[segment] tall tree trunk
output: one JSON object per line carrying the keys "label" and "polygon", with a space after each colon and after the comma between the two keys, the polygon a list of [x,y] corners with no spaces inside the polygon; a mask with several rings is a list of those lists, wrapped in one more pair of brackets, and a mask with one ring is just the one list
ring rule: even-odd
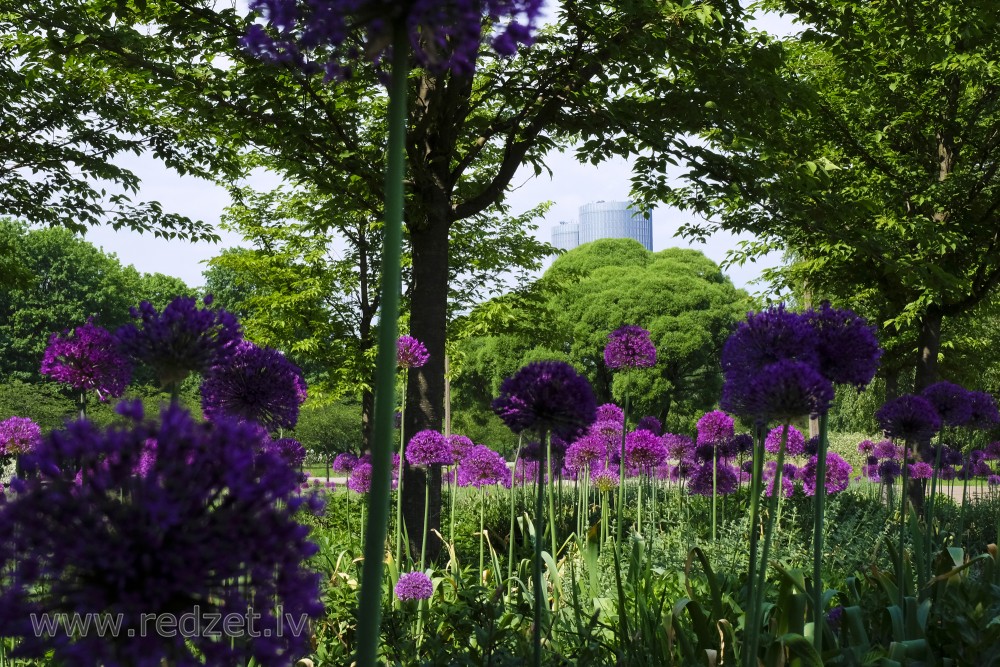
{"label": "tall tree trunk", "polygon": [[[409,370],[404,430],[406,441],[421,429],[442,430],[443,418],[446,326],[449,277],[449,222],[441,211],[437,220],[430,214],[426,228],[410,230],[412,258],[412,286],[410,294],[410,335],[422,342],[428,350],[429,360],[424,366]],[[403,494],[404,519],[411,548],[419,554],[424,515],[424,470],[407,465],[404,460],[403,473],[404,477]],[[441,488],[441,467],[433,466],[430,470],[430,505],[428,529],[440,529]],[[441,546],[438,540],[428,537],[428,558],[435,558]]]}
{"label": "tall tree trunk", "polygon": [[362,413],[361,418],[362,422],[361,437],[362,435],[361,449],[362,453],[371,451],[371,441],[374,423],[373,424],[374,404],[374,391],[371,389],[364,389],[362,393],[361,401],[362,405]]}
{"label": "tall tree trunk", "polygon": [[937,381],[937,361],[941,345],[941,330],[943,317],[939,309],[934,306],[929,306],[923,316],[917,342],[917,349],[916,372],[913,391],[918,392]]}

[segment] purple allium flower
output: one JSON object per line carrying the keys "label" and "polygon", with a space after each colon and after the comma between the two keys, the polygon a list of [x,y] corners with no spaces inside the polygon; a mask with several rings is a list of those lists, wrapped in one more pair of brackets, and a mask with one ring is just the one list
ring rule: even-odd
{"label": "purple allium flower", "polygon": [[447,440],[443,434],[433,430],[426,429],[418,432],[412,436],[406,447],[405,453],[407,461],[412,464],[422,466],[439,464],[450,465],[454,460]]}
{"label": "purple allium flower", "polygon": [[627,434],[626,439],[626,461],[629,466],[638,470],[648,472],[666,460],[667,456],[667,450],[660,437],[647,430],[638,430]]}
{"label": "purple allium flower", "polygon": [[817,435],[806,440],[804,447],[804,454],[807,456],[814,456],[818,455],[820,443],[820,437]]}
{"label": "purple allium flower", "polygon": [[1000,460],[1000,441],[993,441],[986,445],[983,451],[988,459],[995,460]]}
{"label": "purple allium flower", "polygon": [[699,445],[695,445],[694,453],[693,457],[695,461],[700,462],[712,461],[716,456],[716,447],[711,444],[703,444]]}
{"label": "purple allium flower", "polygon": [[254,422],[271,431],[281,428],[293,428],[297,422],[300,404],[304,401],[300,369],[276,349],[258,346],[243,339],[236,344],[234,354],[223,363],[213,365],[206,375],[201,385],[202,407],[205,418],[212,421],[224,416]]}
{"label": "purple allium flower", "polygon": [[886,436],[906,441],[916,442],[930,438],[940,429],[941,420],[930,401],[923,397],[907,394],[887,402],[876,412],[875,417]]}
{"label": "purple allium flower", "polygon": [[572,439],[592,424],[596,416],[596,403],[590,383],[565,362],[544,361],[530,363],[502,382],[499,397],[493,401],[492,406],[494,411],[515,434],[527,429],[544,430],[567,439]]}
{"label": "purple allium flower", "polygon": [[[691,471],[688,484],[689,492],[694,495],[711,496],[713,492],[713,466],[711,461],[698,466]],[[736,491],[739,485],[739,477],[737,468],[725,463],[718,463],[715,470],[716,480],[716,490],[718,495],[728,495]]]}
{"label": "purple allium flower", "polygon": [[[825,486],[827,494],[839,493],[847,488],[854,468],[835,452],[827,452]],[[801,478],[803,482],[803,491],[808,497],[816,494],[816,467],[819,459],[814,454],[801,470]]]}
{"label": "purple allium flower", "polygon": [[870,383],[876,372],[883,352],[879,345],[874,328],[868,325],[867,321],[850,310],[833,309],[828,302],[823,302],[819,310],[807,312],[806,316],[816,332],[816,347],[819,358],[819,370],[821,374],[835,384],[849,384],[860,390]]}
{"label": "purple allium flower", "polygon": [[742,454],[749,453],[753,447],[753,437],[749,434],[744,433],[742,434],[737,434],[732,438],[731,445],[735,454]]}
{"label": "purple allium flower", "polygon": [[128,359],[119,349],[117,340],[108,330],[94,324],[92,318],[71,332],[65,331],[62,335],[52,334],[42,360],[41,373],[81,391],[95,391],[102,401],[122,395],[131,378],[132,369]]}
{"label": "purple allium flower", "polygon": [[971,428],[988,429],[995,427],[1000,421],[1000,416],[995,399],[989,392],[974,391],[969,394],[972,407],[972,414],[966,425]]}
{"label": "purple allium flower", "polygon": [[307,452],[305,448],[299,441],[292,438],[283,438],[268,442],[265,446],[265,450],[273,453],[293,469],[299,468],[304,464]]}
{"label": "purple allium flower", "polygon": [[332,464],[332,470],[339,472],[351,472],[358,462],[358,457],[352,453],[346,452],[337,454]]}
{"label": "purple allium flower", "polygon": [[[539,460],[527,460],[522,457],[517,460],[513,474],[512,479],[521,484],[532,483],[536,481],[540,465]],[[547,472],[542,468],[543,477],[547,479]]]}
{"label": "purple allium flower", "polygon": [[462,458],[467,450],[475,444],[468,436],[454,434],[447,437],[447,442],[452,454],[452,459],[451,463],[456,463]]}
{"label": "purple allium flower", "polygon": [[607,457],[607,448],[602,438],[598,436],[588,434],[580,438],[566,449],[566,464],[571,470],[578,471],[584,470]]}
{"label": "purple allium flower", "polygon": [[242,340],[242,333],[235,317],[224,310],[211,310],[212,296],[204,297],[205,308],[199,309],[194,298],[177,296],[160,314],[149,302],[142,302],[138,309],[131,308],[132,317],[141,320],[141,326],[128,324],[118,329],[115,335],[124,351],[132,357],[151,365],[163,386],[177,385],[192,372],[203,372],[216,365],[223,365],[235,354],[237,341]]}
{"label": "purple allium flower", "polygon": [[933,467],[928,463],[921,461],[909,464],[909,476],[913,479],[930,479],[933,475]]}
{"label": "purple allium flower", "polygon": [[857,447],[857,451],[861,454],[868,454],[873,452],[875,448],[875,443],[868,439],[867,439],[860,442]]}
{"label": "purple allium flower", "polygon": [[900,464],[898,461],[891,459],[887,459],[879,463],[877,469],[878,478],[884,483],[888,484],[892,484],[896,477],[900,476],[902,471]]}
{"label": "purple allium flower", "polygon": [[[797,456],[805,453],[805,439],[803,434],[794,426],[789,426],[785,446],[786,454],[790,456]],[[775,454],[779,452],[784,426],[779,426],[769,431],[765,441],[765,450],[770,453]]]}
{"label": "purple allium flower", "polygon": [[14,416],[0,422],[0,457],[12,456],[18,454],[22,454],[32,451],[41,440],[41,430],[39,425],[29,418]]}
{"label": "purple allium flower", "polygon": [[720,404],[727,411],[764,421],[770,418],[785,421],[805,414],[816,415],[825,414],[834,398],[834,390],[832,384],[816,371],[814,367],[802,362],[783,360],[767,366],[754,376],[729,376],[724,384]]}
{"label": "purple allium flower", "polygon": [[970,393],[959,385],[946,381],[942,381],[930,385],[923,389],[920,395],[927,399],[933,406],[944,425],[955,426],[961,426],[967,424],[972,417],[972,405]]}
{"label": "purple allium flower", "polygon": [[618,487],[619,483],[619,475],[618,471],[613,471],[606,467],[599,467],[591,470],[590,477],[591,485],[602,492],[608,492]]}
{"label": "purple allium flower", "polygon": [[511,484],[511,473],[504,458],[497,452],[484,445],[477,445],[466,450],[465,455],[458,463],[457,474],[457,484],[463,487],[472,486],[477,488],[487,485],[500,484],[509,488]]}
{"label": "purple allium flower", "polygon": [[644,416],[637,422],[636,430],[647,430],[658,436],[662,434],[662,424],[655,416]]}
{"label": "purple allium flower", "polygon": [[730,439],[734,436],[734,423],[732,417],[721,411],[711,411],[704,414],[697,422],[697,436],[696,443],[700,445],[704,444],[715,445]]}
{"label": "purple allium flower", "polygon": [[835,635],[839,633],[842,622],[844,608],[841,606],[836,606],[826,613],[825,618],[830,629]]}
{"label": "purple allium flower", "polygon": [[[318,617],[324,610],[319,601],[320,575],[303,564],[318,548],[306,539],[310,529],[293,518],[300,508],[319,509],[318,498],[299,495],[299,475],[268,452],[259,453],[267,436],[256,426],[223,419],[211,425],[198,422],[176,405],[165,408],[158,422],[141,419],[126,427],[101,428],[83,419],[49,435],[23,463],[30,476],[18,482],[20,492],[0,504],[0,571],[0,624],[6,636],[21,638],[17,650],[25,657],[50,656],[61,664],[238,664],[253,658],[265,665],[285,665],[308,650],[309,633],[279,632],[284,618]],[[252,607],[259,636],[233,643],[206,636],[142,632],[149,615],[245,614]],[[121,629],[112,636],[95,632],[69,636],[61,629],[53,636],[32,630],[31,616],[43,614],[116,615]],[[146,475],[134,474],[150,440],[155,440],[157,453]],[[137,417],[140,410],[132,404],[122,411]]]}
{"label": "purple allium flower", "polygon": [[394,590],[396,596],[400,601],[411,600],[425,600],[430,598],[433,593],[433,586],[432,582],[428,576],[422,572],[416,571],[401,574],[398,580]]}
{"label": "purple allium flower", "polygon": [[727,383],[734,381],[740,384],[758,374],[765,368],[779,361],[787,360],[803,362],[815,368],[820,364],[816,347],[817,333],[805,316],[785,311],[784,304],[755,313],[749,313],[746,321],[740,324],[724,345],[721,363]]}
{"label": "purple allium flower", "polygon": [[989,486],[996,486],[1000,485],[1000,475],[994,474],[990,474],[987,478],[987,482]]}
{"label": "purple allium flower", "polygon": [[620,407],[612,403],[606,403],[597,407],[595,419],[595,423],[604,422],[612,422],[620,424],[624,422],[624,412]]}
{"label": "purple allium flower", "polygon": [[691,438],[687,436],[669,433],[665,433],[662,437],[664,445],[667,448],[668,456],[671,460],[679,461],[691,458],[694,454],[695,444]]}
{"label": "purple allium flower", "polygon": [[464,0],[452,2],[439,2],[424,0],[328,0],[301,5],[294,0],[251,0],[250,9],[261,13],[268,21],[268,28],[277,34],[275,38],[260,24],[251,25],[242,43],[251,53],[265,60],[292,64],[308,72],[325,71],[327,78],[346,78],[351,72],[350,63],[363,55],[378,62],[391,50],[393,25],[404,26],[418,63],[435,71],[451,70],[466,77],[473,73],[486,25],[494,28],[488,42],[499,55],[510,56],[516,52],[518,44],[531,44],[536,19],[540,16],[542,0]]}
{"label": "purple allium flower", "polygon": [[404,335],[399,337],[397,344],[397,363],[400,368],[416,368],[424,366],[429,358],[429,354],[424,344],[418,340],[412,337]]}
{"label": "purple allium flower", "polygon": [[[763,478],[766,496],[771,497],[774,492],[776,475],[776,462],[769,460],[765,466]],[[785,474],[783,468],[781,482],[783,495],[787,498],[791,497],[794,493],[794,480]]]}
{"label": "purple allium flower", "polygon": [[359,461],[351,471],[346,483],[347,487],[352,491],[359,494],[366,494],[370,491],[373,473],[373,468],[371,462],[361,462]]}
{"label": "purple allium flower", "polygon": [[877,459],[902,459],[902,449],[890,440],[882,440],[873,446],[872,455]]}
{"label": "purple allium flower", "polygon": [[656,350],[650,338],[650,332],[640,327],[632,325],[627,325],[619,328],[607,336],[609,340],[604,351],[604,357],[605,365],[610,369],[625,369],[646,368],[654,366],[656,361]]}
{"label": "purple allium flower", "polygon": [[952,465],[943,465],[939,471],[939,478],[943,480],[948,481],[956,479],[958,475],[956,468]]}

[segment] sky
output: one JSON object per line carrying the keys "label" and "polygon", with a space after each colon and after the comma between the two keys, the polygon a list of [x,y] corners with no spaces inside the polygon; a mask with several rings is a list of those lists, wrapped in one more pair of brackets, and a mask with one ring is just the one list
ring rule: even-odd
{"label": "sky", "polygon": [[[628,200],[631,170],[629,163],[619,158],[598,165],[582,164],[569,152],[550,154],[547,163],[553,172],[536,177],[530,167],[523,168],[512,180],[513,191],[507,199],[515,215],[546,201],[554,202],[547,214],[539,220],[536,235],[542,240],[551,242],[551,229],[561,221],[577,221],[580,206],[595,201]],[[151,234],[139,234],[125,230],[116,231],[108,227],[96,227],[87,232],[86,239],[108,252],[115,253],[120,261],[146,273],[162,273],[180,278],[191,286],[203,286],[204,262],[225,249],[242,243],[239,235],[216,230],[223,240],[218,244],[158,239]],[[217,225],[230,199],[226,190],[201,179],[180,176],[164,168],[151,157],[137,156],[122,161],[122,165],[134,171],[142,181],[141,190],[133,199],[159,201],[166,210]],[[728,234],[716,233],[705,244],[693,243],[675,236],[678,227],[688,219],[684,213],[661,205],[653,211],[653,249],[657,251],[669,247],[689,247],[702,251],[713,261],[722,262],[740,239]],[[736,285],[757,293],[763,286],[752,284],[763,268],[777,265],[781,258],[771,255],[756,263],[729,267],[726,272]],[[781,17],[772,16],[758,22],[760,26],[772,32],[790,33],[790,23]],[[249,182],[261,190],[274,188],[282,182],[275,174],[259,174]]]}

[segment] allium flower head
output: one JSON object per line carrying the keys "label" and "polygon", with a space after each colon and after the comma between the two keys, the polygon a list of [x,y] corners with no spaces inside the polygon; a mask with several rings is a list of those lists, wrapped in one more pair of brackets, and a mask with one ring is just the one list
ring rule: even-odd
{"label": "allium flower head", "polygon": [[223,365],[235,354],[237,342],[241,340],[242,333],[235,317],[224,310],[211,310],[212,296],[204,297],[205,308],[199,309],[194,298],[177,296],[160,314],[149,302],[142,302],[138,309],[131,308],[132,317],[141,320],[141,325],[128,324],[118,329],[115,335],[124,351],[135,359],[145,362],[151,366],[164,386],[177,385],[192,372],[203,372],[215,365]]}
{"label": "allium flower head", "polygon": [[913,479],[931,479],[933,472],[933,467],[928,463],[921,461],[909,464],[909,476]]}
{"label": "allium flower head", "polygon": [[463,487],[472,486],[477,488],[487,485],[499,484],[509,488],[511,484],[511,473],[504,458],[497,452],[484,445],[477,445],[466,450],[465,455],[458,463],[457,476],[457,484]]}
{"label": "allium flower head", "polygon": [[664,445],[667,449],[668,457],[672,460],[678,461],[689,459],[694,455],[695,443],[689,436],[667,433],[662,436]]}
{"label": "allium flower head", "polygon": [[616,422],[620,424],[624,422],[624,412],[620,407],[612,403],[606,403],[598,406],[596,413],[595,422],[601,422],[605,421]]}
{"label": "allium flower head", "polygon": [[599,467],[591,470],[591,478],[590,476],[591,485],[602,492],[608,492],[618,487],[619,483],[619,475],[618,471],[613,471],[606,467]]}
{"label": "allium flower head", "polygon": [[860,442],[857,447],[858,452],[862,454],[869,454],[873,452],[875,447],[875,443],[868,439],[867,439]]}
{"label": "allium flower head", "polygon": [[[854,468],[835,452],[827,452],[825,486],[827,494],[838,493],[846,489],[849,484],[851,475]],[[817,456],[812,456],[801,471],[801,478],[803,482],[803,491],[808,497],[816,494],[816,469],[818,461]]]}
{"label": "allium flower head", "polygon": [[995,399],[989,392],[975,391],[970,392],[970,400],[972,407],[972,414],[966,425],[971,428],[988,429],[995,427],[1000,421],[1000,416]]}
{"label": "allium flower head", "polygon": [[400,601],[411,600],[422,600],[429,599],[433,593],[433,586],[432,582],[428,576],[422,572],[410,572],[400,575],[394,590],[396,596]]}
{"label": "allium flower head", "polygon": [[785,421],[803,415],[821,415],[827,412],[834,397],[833,385],[811,365],[797,361],[783,360],[767,366],[752,377],[744,376],[727,378],[723,388],[720,404],[727,411],[763,421],[774,419]]}
{"label": "allium flower head", "polygon": [[815,368],[819,366],[819,358],[816,348],[817,334],[806,316],[786,311],[782,304],[759,312],[748,314],[746,321],[740,324],[724,345],[721,362],[726,380],[755,376],[768,366],[777,362],[786,360],[803,362]]}
{"label": "allium flower head", "polygon": [[849,384],[860,390],[869,384],[877,371],[883,351],[879,345],[874,329],[864,319],[850,310],[833,309],[828,302],[824,302],[818,311],[809,311],[806,316],[816,332],[816,344],[820,373],[835,384]]}
{"label": "allium flower head", "polygon": [[338,453],[332,464],[332,470],[339,472],[351,472],[358,462],[358,457],[352,453],[348,452]]}
{"label": "allium flower head", "polygon": [[875,414],[876,419],[886,436],[910,442],[916,442],[930,438],[940,429],[941,420],[930,401],[921,396],[906,394],[883,404]]}
{"label": "allium flower head", "polygon": [[742,433],[734,436],[731,441],[732,448],[736,454],[742,454],[749,453],[753,447],[753,438],[750,434]]}
{"label": "allium flower head", "polygon": [[369,462],[361,462],[359,461],[351,471],[346,483],[348,488],[358,494],[367,494],[371,488],[373,473],[373,465]]}
{"label": "allium flower head", "polygon": [[638,430],[630,433],[626,436],[626,462],[630,467],[647,473],[665,461],[667,457],[667,449],[661,438],[646,430]]}
{"label": "allium flower head", "polygon": [[87,323],[70,332],[66,331],[62,335],[52,334],[42,360],[41,373],[81,391],[95,391],[102,401],[122,395],[131,378],[131,364],[126,356],[120,351],[117,340],[112,334],[89,319]]}
{"label": "allium flower head", "polygon": [[887,484],[892,484],[896,478],[900,476],[902,472],[901,466],[898,461],[891,459],[886,459],[877,465],[877,474],[880,481]]}
{"label": "allium flower head", "polygon": [[235,346],[234,354],[223,363],[213,365],[207,373],[201,386],[202,407],[205,418],[211,421],[224,416],[254,422],[271,431],[281,428],[294,428],[298,418],[300,405],[305,400],[301,370],[276,349],[258,346],[242,339]]}
{"label": "allium flower head", "polygon": [[942,381],[930,385],[923,389],[920,395],[925,398],[931,403],[944,425],[955,426],[961,426],[967,424],[972,417],[972,411],[973,407],[970,392],[959,385],[946,381]]}
{"label": "allium flower head", "polygon": [[412,337],[404,335],[399,337],[397,344],[397,363],[400,368],[416,368],[424,366],[430,357],[424,344],[418,340]]}
{"label": "allium flower head", "polygon": [[283,438],[271,441],[264,446],[267,451],[272,452],[289,466],[294,469],[298,469],[304,464],[307,453],[305,448],[298,440],[291,438]]}
{"label": "allium flower head", "polygon": [[898,446],[890,440],[882,440],[873,446],[872,455],[877,459],[900,459],[902,455],[901,447]]}
{"label": "allium flower head", "polygon": [[14,416],[0,422],[0,457],[4,457],[31,452],[41,440],[41,430],[39,425],[29,418]]}
{"label": "allium flower head", "polygon": [[688,478],[688,484],[689,492],[694,495],[711,496],[713,492],[713,473],[716,483],[715,490],[718,495],[728,495],[736,491],[739,485],[739,471],[734,467],[725,463],[716,463],[713,470],[713,465],[710,461],[698,466],[691,471]]}
{"label": "allium flower head", "polygon": [[650,416],[643,416],[637,423],[636,430],[647,430],[651,432],[655,435],[662,435],[662,424],[656,417]]}
{"label": "allium flower head", "polygon": [[589,467],[602,460],[607,456],[607,448],[603,439],[598,436],[588,434],[578,439],[566,450],[566,464],[571,470],[579,471]]}
{"label": "allium flower head", "polygon": [[716,445],[733,437],[734,433],[734,423],[732,417],[721,411],[711,411],[704,414],[697,422],[697,437],[696,441],[699,445],[703,444]]}
{"label": "allium flower head", "polygon": [[654,366],[656,361],[656,350],[651,340],[649,331],[637,326],[627,325],[619,328],[607,336],[609,340],[604,351],[604,357],[605,365],[610,369],[622,369],[645,368]]}
{"label": "allium flower head", "polygon": [[475,444],[471,439],[463,435],[454,434],[447,437],[447,442],[452,454],[452,459],[451,463],[455,463],[461,459],[467,450]]}
{"label": "allium flower head", "polygon": [[[777,468],[775,461],[768,461],[764,467],[763,476],[766,496],[770,497],[774,494]],[[795,487],[793,478],[785,474],[785,470],[782,466],[782,473],[781,482],[783,495],[787,498],[793,496]]]}
{"label": "allium flower head", "polygon": [[[794,426],[789,426],[785,447],[786,454],[790,456],[797,456],[805,453],[805,439],[803,434]],[[765,439],[765,450],[770,453],[774,454],[778,454],[784,428],[785,427],[782,426],[771,429]]]}
{"label": "allium flower head", "polygon": [[596,403],[590,383],[565,362],[545,361],[530,363],[502,382],[499,397],[492,402],[493,410],[515,434],[527,429],[545,430],[566,439],[572,439],[592,424],[596,415]]}
{"label": "allium flower head", "polygon": [[242,43],[253,53],[264,59],[295,64],[308,72],[324,69],[328,78],[345,77],[351,72],[346,62],[365,56],[380,60],[392,44],[392,27],[400,24],[407,32],[418,63],[437,71],[451,70],[466,75],[473,73],[487,20],[498,27],[489,37],[490,44],[499,55],[514,55],[518,43],[530,44],[534,28],[543,0],[463,0],[447,2],[428,0],[319,0],[302,5],[294,0],[251,0],[250,9],[260,12],[266,17],[275,37],[258,24],[252,25]]}
{"label": "allium flower head", "polygon": [[[319,602],[319,575],[303,564],[318,548],[306,539],[310,529],[293,518],[299,508],[318,509],[317,498],[299,495],[299,475],[263,448],[266,435],[253,425],[224,420],[211,424],[199,423],[177,405],[164,409],[159,422],[143,420],[134,404],[122,411],[137,419],[131,426],[102,428],[84,420],[49,435],[23,462],[30,476],[19,483],[19,493],[0,504],[0,618],[5,635],[20,638],[18,651],[28,657],[50,656],[61,664],[238,664],[254,658],[263,665],[288,665],[289,657],[307,652],[309,635],[279,631],[284,618],[318,617],[324,610]],[[252,606],[259,635],[233,643],[204,636],[143,632],[149,614],[244,614]],[[113,637],[91,632],[68,637],[62,630],[51,636],[33,631],[31,617],[43,614],[115,615],[121,628]],[[150,440],[155,440],[157,454],[145,476],[134,473]]]}
{"label": "allium flower head", "polygon": [[440,464],[447,465],[453,463],[452,451],[445,436],[435,430],[425,429],[414,434],[406,446],[405,455],[408,462],[414,465],[419,465],[423,466]]}

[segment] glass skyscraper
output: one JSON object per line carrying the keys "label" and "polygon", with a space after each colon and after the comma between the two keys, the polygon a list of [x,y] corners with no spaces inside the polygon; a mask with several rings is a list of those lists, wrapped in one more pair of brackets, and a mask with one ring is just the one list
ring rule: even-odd
{"label": "glass skyscraper", "polygon": [[579,223],[561,222],[552,229],[552,244],[562,249],[568,250],[580,245],[599,239],[610,238],[630,238],[639,242],[648,250],[652,251],[652,218],[650,212],[643,213],[626,201],[598,201],[581,206],[579,212]]}

